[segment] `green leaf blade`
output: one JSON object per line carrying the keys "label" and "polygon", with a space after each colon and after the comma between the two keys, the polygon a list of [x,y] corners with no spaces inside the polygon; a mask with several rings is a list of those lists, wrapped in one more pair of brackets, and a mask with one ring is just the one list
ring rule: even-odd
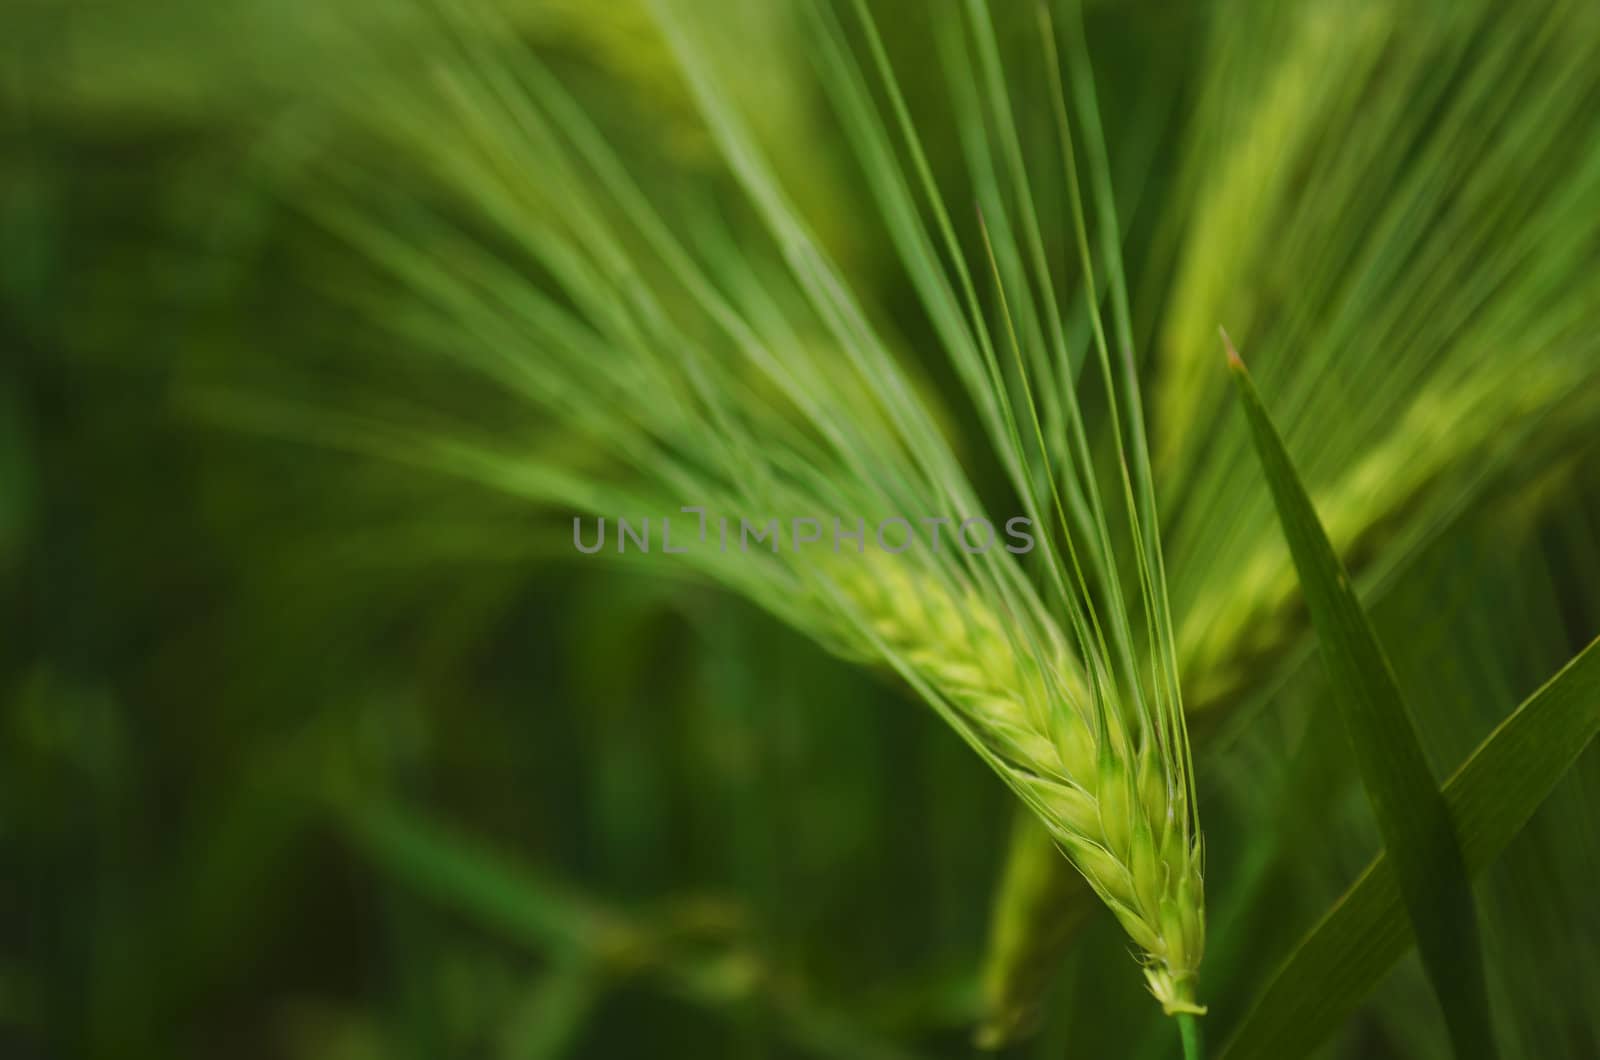
{"label": "green leaf blade", "polygon": [[1327,670],[1332,679],[1363,783],[1384,841],[1391,880],[1409,913],[1425,969],[1444,1014],[1457,1057],[1493,1057],[1495,1052],[1484,969],[1469,876],[1446,803],[1431,773],[1390,664],[1245,367],[1229,343],[1229,361],[1253,441],[1287,540]]}
{"label": "green leaf blade", "polygon": [[[1227,1060],[1260,1060],[1307,1053],[1323,1041],[1407,951],[1414,938],[1388,854],[1381,852],[1351,888],[1336,902],[1284,963],[1242,1022],[1221,1054]],[[1491,733],[1445,785],[1443,793],[1469,872],[1475,877],[1500,855],[1600,731],[1600,643],[1590,645]]]}

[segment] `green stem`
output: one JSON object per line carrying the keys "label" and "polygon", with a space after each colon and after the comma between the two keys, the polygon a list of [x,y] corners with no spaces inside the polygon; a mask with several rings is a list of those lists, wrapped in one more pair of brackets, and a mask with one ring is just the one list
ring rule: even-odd
{"label": "green stem", "polygon": [[1198,1017],[1191,1013],[1181,1013],[1176,1016],[1183,1047],[1184,1060],[1204,1060],[1204,1051],[1202,1034]]}

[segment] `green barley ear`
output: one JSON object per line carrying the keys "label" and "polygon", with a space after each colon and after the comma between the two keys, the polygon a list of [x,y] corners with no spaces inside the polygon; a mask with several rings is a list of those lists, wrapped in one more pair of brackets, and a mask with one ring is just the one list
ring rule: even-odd
{"label": "green barley ear", "polygon": [[[1082,287],[1077,306],[1090,323],[1090,350],[1105,397],[1114,472],[1103,484],[1093,466],[1073,379],[1079,358],[1065,331],[1013,111],[1013,103],[989,10],[976,0],[933,22],[978,200],[978,227],[993,284],[1000,339],[989,333],[949,215],[866,4],[852,5],[932,226],[927,226],[907,180],[887,178],[896,149],[847,45],[841,21],[819,16],[827,84],[855,142],[898,251],[1031,514],[1051,529],[1046,581],[1070,629],[1069,651],[1027,652],[1061,683],[1057,704],[1029,702],[1037,683],[1023,677],[1020,697],[994,680],[1021,669],[1006,649],[980,652],[990,663],[976,674],[944,675],[958,705],[1009,735],[1020,730],[1034,756],[1016,786],[1055,840],[1149,956],[1148,980],[1168,1013],[1201,1011],[1193,1002],[1194,979],[1204,946],[1202,886],[1191,767],[1180,696],[1115,208],[1078,13],[1069,20],[1074,90],[1085,132],[1095,212],[1085,211],[1052,18],[1038,6],[1038,31],[1062,166],[1053,177],[1065,180]],[[1117,573],[1118,547],[1132,554],[1144,619],[1141,631]],[[1128,536],[1113,541],[1101,487],[1121,499]],[[1114,320],[1111,336],[1101,321],[1096,275],[1103,270]],[[1106,615],[1097,614],[1089,584],[1106,593]],[[1055,754],[1043,751],[1040,736],[1054,736]],[[954,278],[936,260],[940,250],[954,266]],[[1041,646],[1057,642],[1054,634],[1030,639]]]}
{"label": "green barley ear", "polygon": [[[1100,703],[1080,674],[1076,660],[1044,614],[1026,623],[1004,620],[983,591],[947,589],[939,575],[883,556],[865,562],[829,563],[826,580],[852,627],[841,630],[838,643],[858,645],[863,634],[871,646],[845,650],[857,657],[889,662],[929,699],[1009,783],[1044,825],[1033,851],[1014,863],[1013,897],[1031,904],[1030,914],[1041,913],[1062,891],[1040,862],[1068,859],[1102,898],[1146,956],[1146,980],[1167,1013],[1204,1012],[1195,1002],[1195,983],[1205,939],[1198,842],[1181,817],[1192,804],[1186,777],[1160,760],[1159,737],[1142,732],[1115,704]],[[1039,639],[1023,645],[1009,627],[1033,623]],[[1036,941],[1012,934],[1018,951]],[[1003,993],[1010,984],[994,982],[990,993]],[[983,1035],[994,1038],[1002,1029],[992,1026]]]}
{"label": "green barley ear", "polygon": [[[390,149],[328,165],[327,185],[303,205],[342,245],[355,249],[399,295],[369,305],[371,326],[408,351],[488,386],[541,431],[537,444],[520,430],[346,419],[318,428],[325,441],[461,476],[563,514],[667,522],[683,545],[691,508],[716,529],[682,555],[647,557],[720,582],[844,655],[897,672],[1017,794],[1136,944],[1149,988],[1167,1013],[1201,1013],[1196,982],[1205,944],[1201,837],[1110,182],[1096,118],[1084,126],[1092,209],[1085,205],[1053,26],[1043,8],[1027,61],[1045,68],[1046,98],[1014,100],[988,10],[980,0],[938,7],[932,24],[951,90],[952,117],[977,189],[976,236],[959,234],[864,3],[843,12],[816,0],[800,5],[826,88],[932,333],[970,400],[1029,529],[1029,567],[1005,547],[912,371],[794,202],[700,39],[703,26],[671,1],[652,5],[703,123],[755,225],[732,239],[616,152],[570,89],[527,48],[492,4],[438,5],[420,42],[429,76],[367,86],[347,115]],[[1040,180],[1062,186],[1071,211],[1072,267],[1052,266],[1031,189]],[[1054,115],[1056,163],[1029,168],[1012,116],[1017,105]],[[802,549],[803,520],[862,522],[860,547]],[[774,526],[758,547],[717,547],[721,519]],[[900,549],[876,536],[897,521],[920,532],[917,548]],[[943,518],[965,544],[930,548],[923,525]],[[582,460],[554,455],[549,436],[565,436]],[[1108,290],[1113,325],[1101,321],[1101,286]],[[1091,447],[1087,422],[1107,424]]]}

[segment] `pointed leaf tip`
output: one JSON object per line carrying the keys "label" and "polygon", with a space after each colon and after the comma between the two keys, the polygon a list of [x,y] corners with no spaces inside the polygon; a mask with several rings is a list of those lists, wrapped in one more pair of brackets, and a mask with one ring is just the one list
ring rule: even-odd
{"label": "pointed leaf tip", "polygon": [[1457,1058],[1489,1060],[1496,1055],[1482,951],[1468,872],[1446,799],[1435,782],[1392,669],[1273,422],[1224,331],[1242,406],[1297,574],[1328,675],[1340,691],[1331,701],[1343,718],[1360,775],[1394,873],[1395,891],[1414,931],[1422,964],[1440,1005]]}
{"label": "pointed leaf tip", "polygon": [[1245,371],[1245,366],[1225,328],[1219,325],[1219,334],[1224,344],[1229,368],[1241,372]]}

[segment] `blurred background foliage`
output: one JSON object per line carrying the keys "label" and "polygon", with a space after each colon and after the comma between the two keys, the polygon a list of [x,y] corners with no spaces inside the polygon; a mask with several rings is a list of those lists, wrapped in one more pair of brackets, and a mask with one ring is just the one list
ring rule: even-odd
{"label": "blurred background foliage", "polygon": [[[588,457],[493,393],[395,348],[369,306],[408,307],[316,220],[329,156],[358,157],[401,198],[445,194],[381,129],[391,105],[353,106],[347,84],[406,82],[432,46],[426,5],[356,1],[59,4],[24,0],[0,13],[5,125],[0,164],[0,901],[0,1056],[31,1057],[959,1056],[986,1013],[985,950],[1006,944],[994,903],[1014,826],[1012,799],[956,738],[888,678],[844,664],[744,602],[655,565],[628,567],[574,555],[561,514],[406,465],[241,429],[215,394],[313,396],[315,404],[500,428],[581,468]],[[1086,12],[1152,403],[1179,626],[1189,632],[1212,927],[1203,989],[1219,1029],[1239,1017],[1274,966],[1378,847],[1280,556],[1269,508],[1234,424],[1211,334],[1219,320],[1252,332],[1291,435],[1357,573],[1441,775],[1600,629],[1600,461],[1595,450],[1597,144],[1600,34],[1578,5],[1536,4],[1507,15],[1315,3],[1282,6],[1145,0]],[[982,489],[999,475],[927,330],[803,48],[788,4],[705,3],[694,10],[788,187],[894,335]],[[1539,1059],[1598,1056],[1600,764],[1591,750],[1478,888],[1503,1051]],[[760,270],[769,257],[643,5],[520,0],[507,6],[520,41],[550,64],[662,201],[712,217]],[[1027,959],[1000,972],[1038,1032],[1009,1046],[1019,1056],[1169,1056],[1172,1029],[1142,991],[1113,922],[1066,890],[1023,919]],[[939,133],[948,94],[920,2],[873,4],[941,182],[959,204],[970,181],[959,137]],[[1412,956],[1327,1049],[1329,1056],[1443,1056],[1444,1037]],[[1380,394],[1296,377],[1295,357],[1359,349],[1359,372],[1415,371]],[[1443,247],[1382,253],[1409,210],[1442,232]],[[1549,267],[1527,280],[1494,249],[1531,230]],[[1033,12],[999,8],[1002,42],[1024,49]],[[1400,75],[1470,51],[1476,58],[1428,84]],[[1440,291],[1483,282],[1455,322]],[[1045,229],[1065,230],[1063,198],[1043,188]],[[1517,347],[1540,321],[1565,330]]]}

